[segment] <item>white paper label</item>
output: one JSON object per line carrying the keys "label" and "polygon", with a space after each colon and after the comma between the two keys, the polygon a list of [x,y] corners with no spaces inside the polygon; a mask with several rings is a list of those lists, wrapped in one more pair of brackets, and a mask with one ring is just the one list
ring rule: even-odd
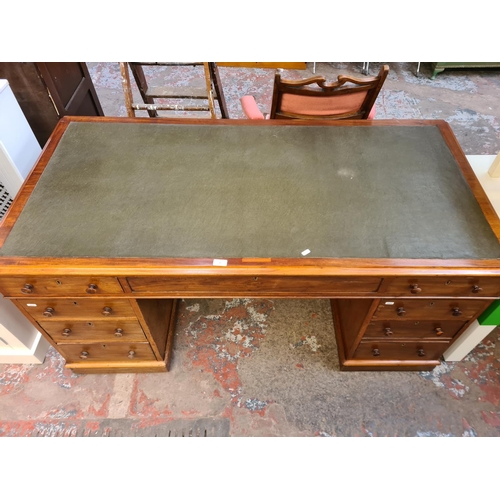
{"label": "white paper label", "polygon": [[26,304],[27,306],[31,307],[35,307],[38,305],[36,304]]}
{"label": "white paper label", "polygon": [[394,302],[385,302],[385,305],[394,305]]}
{"label": "white paper label", "polygon": [[213,261],[213,265],[216,266],[227,266],[227,260],[221,259],[214,259]]}

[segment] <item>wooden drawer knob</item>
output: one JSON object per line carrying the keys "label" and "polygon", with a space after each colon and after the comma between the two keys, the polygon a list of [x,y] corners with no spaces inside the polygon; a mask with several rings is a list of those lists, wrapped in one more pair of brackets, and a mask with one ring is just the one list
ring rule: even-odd
{"label": "wooden drawer knob", "polygon": [[425,355],[425,353],[424,349],[418,349],[417,354],[420,357],[424,357]]}
{"label": "wooden drawer knob", "polygon": [[392,336],[393,334],[393,330],[392,332],[391,328],[385,328],[384,331],[384,335],[387,336]]}
{"label": "wooden drawer knob", "polygon": [[402,307],[398,307],[400,308],[397,308],[396,312],[398,316],[404,316],[406,314],[406,310]]}
{"label": "wooden drawer knob", "polygon": [[84,360],[88,358],[89,354],[87,351],[82,351],[80,355],[80,359],[84,359]]}
{"label": "wooden drawer knob", "polygon": [[478,293],[482,291],[483,289],[477,285],[474,285],[472,289],[472,293]]}
{"label": "wooden drawer knob", "polygon": [[118,337],[122,337],[123,335],[123,329],[119,328],[116,328],[115,332],[115,336]]}
{"label": "wooden drawer knob", "polygon": [[64,330],[63,328],[62,335],[66,337],[70,335],[71,333],[71,329],[67,328],[65,328]]}
{"label": "wooden drawer knob", "polygon": [[435,331],[437,336],[440,336],[445,332],[441,329],[443,328],[438,327],[434,329],[436,330]]}
{"label": "wooden drawer knob", "polygon": [[29,284],[25,284],[21,290],[22,293],[25,294],[30,294],[32,293],[34,288],[33,285]]}
{"label": "wooden drawer knob", "polygon": [[112,308],[108,307],[104,307],[102,311],[102,315],[107,316],[111,315],[112,313]]}
{"label": "wooden drawer knob", "polygon": [[422,292],[421,288],[419,288],[418,284],[413,284],[411,285],[410,286],[410,290],[412,294],[418,294]]}
{"label": "wooden drawer knob", "polygon": [[128,353],[128,357],[129,359],[133,359],[134,358],[136,354],[135,351],[131,350]]}
{"label": "wooden drawer knob", "polygon": [[380,352],[379,349],[373,349],[372,352],[373,356],[376,357],[380,356]]}
{"label": "wooden drawer knob", "polygon": [[456,316],[460,316],[462,315],[462,311],[457,307],[456,307],[452,309],[452,315],[456,317]]}
{"label": "wooden drawer knob", "polygon": [[95,294],[97,291],[98,286],[94,284],[89,284],[86,290],[86,293],[91,294]]}
{"label": "wooden drawer knob", "polygon": [[55,313],[55,310],[53,308],[49,307],[47,307],[43,312],[42,314],[43,316],[48,318],[52,317]]}

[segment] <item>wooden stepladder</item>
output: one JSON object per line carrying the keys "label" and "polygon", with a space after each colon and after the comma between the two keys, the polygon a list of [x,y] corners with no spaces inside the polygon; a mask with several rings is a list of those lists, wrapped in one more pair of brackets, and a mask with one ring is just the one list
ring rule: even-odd
{"label": "wooden stepladder", "polygon": [[[139,110],[146,110],[150,117],[158,117],[158,111],[162,110],[169,111],[209,111],[212,119],[216,119],[216,112],[215,101],[218,102],[221,118],[225,119],[229,117],[217,66],[215,62],[187,62],[182,63],[172,62],[120,62],[121,75],[128,117],[135,117],[135,112]],[[173,67],[188,66],[203,66],[204,73],[205,87],[199,88],[194,88],[186,86],[166,87],[149,87],[142,66],[169,66]],[[142,103],[134,103],[130,81],[129,66],[131,70],[143,101]],[[184,100],[188,99],[203,100],[207,102],[198,105],[186,104],[172,104],[172,100]],[[169,104],[155,103],[155,99],[169,100]]]}

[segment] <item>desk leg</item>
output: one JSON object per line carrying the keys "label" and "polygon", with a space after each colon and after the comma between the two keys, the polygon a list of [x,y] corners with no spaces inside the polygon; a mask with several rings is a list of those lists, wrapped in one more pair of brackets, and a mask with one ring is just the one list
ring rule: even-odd
{"label": "desk leg", "polygon": [[139,320],[155,354],[158,360],[163,360],[168,372],[172,353],[179,299],[136,299],[137,306],[136,311]]}
{"label": "desk leg", "polygon": [[364,299],[331,299],[331,305],[335,332],[339,355],[341,370],[346,370],[346,361],[351,359],[362,338],[368,324],[380,300]]}

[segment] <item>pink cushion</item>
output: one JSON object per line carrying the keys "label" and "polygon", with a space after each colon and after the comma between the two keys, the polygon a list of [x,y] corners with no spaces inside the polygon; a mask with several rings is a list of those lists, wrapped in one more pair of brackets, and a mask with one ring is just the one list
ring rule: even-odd
{"label": "pink cushion", "polygon": [[248,96],[243,96],[240,100],[242,107],[244,113],[248,119],[263,119],[265,118],[263,114],[259,109],[255,100],[254,96],[246,95]]}
{"label": "pink cushion", "polygon": [[376,110],[376,105],[374,104],[369,114],[368,119],[371,120],[375,118]]}

